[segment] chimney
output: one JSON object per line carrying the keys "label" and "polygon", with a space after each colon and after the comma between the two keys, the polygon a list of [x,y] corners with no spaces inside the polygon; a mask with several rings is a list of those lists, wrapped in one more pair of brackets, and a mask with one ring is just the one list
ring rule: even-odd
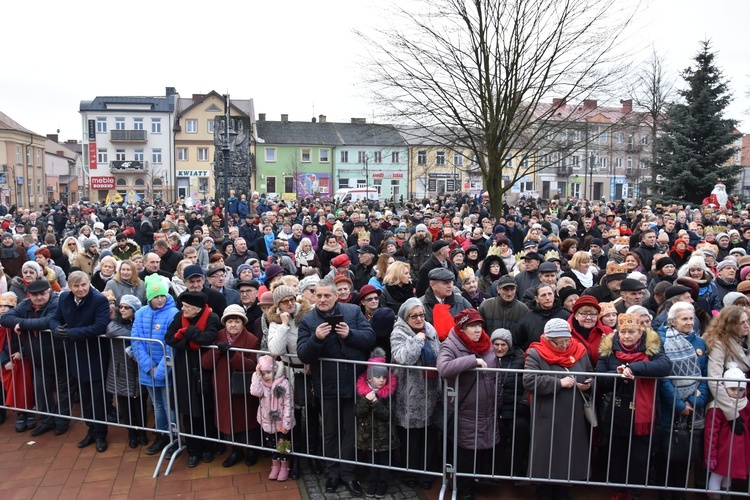
{"label": "chimney", "polygon": [[597,100],[596,100],[586,99],[588,100],[584,100],[583,104],[584,110],[595,110],[597,107]]}
{"label": "chimney", "polygon": [[59,156],[64,156],[64,152],[61,150],[59,150],[55,153]]}
{"label": "chimney", "polygon": [[192,99],[196,101],[203,99],[205,96],[205,94],[192,94]]}
{"label": "chimney", "polygon": [[166,87],[166,92],[165,90],[166,96],[167,97],[169,97],[173,95],[177,94],[176,88],[174,87]]}
{"label": "chimney", "polygon": [[561,107],[566,105],[566,99],[562,98],[553,98],[553,99],[552,103],[554,107]]}
{"label": "chimney", "polygon": [[266,120],[266,114],[264,113],[259,113],[258,117],[258,121],[261,122],[265,122]]}
{"label": "chimney", "polygon": [[79,142],[75,139],[69,139],[65,141],[65,144],[74,144],[74,145],[78,143]]}
{"label": "chimney", "polygon": [[366,124],[366,118],[351,118],[351,123],[354,124]]}
{"label": "chimney", "polygon": [[322,123],[326,123],[326,115],[321,115],[323,114],[319,115],[319,119],[318,122],[322,124]]}
{"label": "chimney", "polygon": [[281,122],[284,123],[288,123],[288,114],[281,114]]}
{"label": "chimney", "polygon": [[46,135],[47,139],[48,139],[56,143],[60,142],[58,141],[59,137],[58,134],[48,134]]}
{"label": "chimney", "polygon": [[626,100],[621,100],[620,102],[622,105],[622,112],[624,113],[628,113],[632,112],[632,101],[633,100],[630,99]]}

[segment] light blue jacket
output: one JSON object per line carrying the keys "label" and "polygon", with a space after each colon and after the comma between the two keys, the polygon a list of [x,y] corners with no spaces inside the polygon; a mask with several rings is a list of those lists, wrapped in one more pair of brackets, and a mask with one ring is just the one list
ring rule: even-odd
{"label": "light blue jacket", "polygon": [[[164,346],[167,350],[166,355],[171,356],[171,347],[158,342],[132,341],[133,356],[138,364],[140,382],[142,386],[164,387],[169,385],[169,373],[165,364]],[[154,339],[163,342],[168,328],[178,311],[173,297],[167,294],[167,301],[161,309],[155,310],[149,305],[142,307],[136,312],[131,333],[132,337],[147,339]],[[153,377],[149,372],[156,367]]]}

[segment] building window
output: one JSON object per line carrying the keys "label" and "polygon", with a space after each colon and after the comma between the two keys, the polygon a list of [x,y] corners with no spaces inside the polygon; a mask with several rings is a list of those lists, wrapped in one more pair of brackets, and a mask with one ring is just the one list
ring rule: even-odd
{"label": "building window", "polygon": [[607,144],[608,142],[608,133],[606,129],[602,131],[600,136],[599,138],[599,142],[602,144]]}
{"label": "building window", "polygon": [[349,188],[349,178],[340,178],[339,181],[339,188]]}
{"label": "building window", "polygon": [[28,147],[26,149],[26,166],[30,166],[33,165],[32,162],[32,156],[31,149],[32,148]]}
{"label": "building window", "polygon": [[140,187],[141,187],[145,186],[145,182],[144,179],[140,178],[136,178],[135,182],[135,186]]}
{"label": "building window", "polygon": [[463,154],[459,152],[454,152],[453,163],[456,166],[463,166]]}
{"label": "building window", "polygon": [[125,150],[123,149],[116,149],[116,156],[115,160],[118,161],[124,161],[126,160],[125,155]]}
{"label": "building window", "polygon": [[443,150],[438,150],[436,153],[436,162],[435,162],[437,166],[444,166],[445,164],[445,151]]}
{"label": "building window", "polygon": [[36,153],[36,165],[40,167],[42,166],[42,157],[41,150],[37,150]]}
{"label": "building window", "polygon": [[143,118],[134,118],[134,130],[144,130]]}
{"label": "building window", "polygon": [[618,132],[616,136],[616,140],[618,144],[622,144],[624,141],[624,133],[622,132]]}
{"label": "building window", "polygon": [[162,149],[160,148],[156,148],[152,150],[152,163],[161,164],[162,162]]}
{"label": "building window", "polygon": [[186,120],[186,133],[193,133],[193,134],[198,132],[197,121],[198,120],[192,119],[188,119],[190,120]]}
{"label": "building window", "polygon": [[19,145],[17,145],[16,148],[16,164],[22,164],[22,147]]}
{"label": "building window", "polygon": [[212,134],[214,133],[214,129],[215,123],[213,119],[209,119],[207,122],[207,127],[208,133]]}
{"label": "building window", "polygon": [[182,147],[178,148],[177,149],[177,160],[180,161],[187,161],[188,159],[188,148]]}
{"label": "building window", "polygon": [[37,180],[37,194],[40,195],[42,194],[42,187],[41,180]]}
{"label": "building window", "polygon": [[202,148],[198,148],[198,161],[208,161],[208,148],[204,147]]}
{"label": "building window", "polygon": [[649,135],[645,134],[641,136],[641,144],[644,145],[648,145],[649,143]]}
{"label": "building window", "polygon": [[116,181],[116,185],[119,186],[127,186],[127,181],[123,178],[118,178]]}
{"label": "building window", "polygon": [[417,155],[417,165],[424,166],[427,164],[427,151],[425,150],[418,150]]}
{"label": "building window", "polygon": [[328,149],[320,149],[319,152],[319,162],[322,163],[329,163],[330,154],[330,150]]}
{"label": "building window", "polygon": [[107,131],[107,122],[106,117],[97,117],[96,120],[96,132],[99,133],[106,133]]}
{"label": "building window", "polygon": [[104,164],[108,162],[108,156],[107,149],[98,149],[97,152],[97,163],[102,164]]}
{"label": "building window", "polygon": [[379,151],[377,151],[373,153],[373,163],[377,163],[376,164],[382,163],[382,153]]}
{"label": "building window", "polygon": [[396,151],[397,152],[392,152],[391,157],[391,163],[394,164],[398,164],[400,161],[400,152]]}
{"label": "building window", "polygon": [[340,159],[341,163],[348,163],[349,161],[349,156],[348,151],[341,151],[340,154]]}
{"label": "building window", "polygon": [[367,157],[367,153],[364,151],[358,151],[358,159],[357,163],[362,164],[366,163],[368,158]]}
{"label": "building window", "polygon": [[356,185],[357,183],[357,188],[366,188],[367,186],[367,180],[365,179],[357,179]]}
{"label": "building window", "polygon": [[135,149],[134,152],[134,160],[136,161],[140,161],[140,162],[144,161],[144,150],[142,149]]}
{"label": "building window", "polygon": [[395,200],[400,194],[400,181],[398,180],[391,180],[391,197]]}
{"label": "building window", "polygon": [[381,197],[382,193],[382,180],[378,179],[373,181],[373,184],[378,193],[378,197]]}
{"label": "building window", "polygon": [[607,168],[608,163],[606,157],[599,157],[597,160],[597,164],[599,165],[600,169],[605,171]]}
{"label": "building window", "polygon": [[284,179],[284,193],[293,193],[295,192],[294,185],[294,177],[292,176],[285,176]]}
{"label": "building window", "polygon": [[628,156],[626,160],[626,169],[628,170],[632,170],[633,166],[633,158],[630,156]]}
{"label": "building window", "polygon": [[267,176],[266,179],[266,191],[269,193],[275,193],[276,191],[276,177],[274,176]]}
{"label": "building window", "polygon": [[152,118],[151,123],[151,132],[156,134],[160,134],[161,132],[161,118]]}
{"label": "building window", "polygon": [[126,118],[123,117],[119,118],[115,118],[115,130],[125,130],[125,119]]}
{"label": "building window", "polygon": [[616,159],[615,157],[615,168],[617,169],[621,169],[622,167],[622,159],[621,157],[617,157]]}
{"label": "building window", "polygon": [[276,148],[265,147],[265,161],[268,162],[275,162],[277,161],[276,156]]}
{"label": "building window", "polygon": [[306,163],[312,162],[311,161],[311,149],[307,148],[303,148],[302,150],[301,148],[301,162]]}
{"label": "building window", "polygon": [[199,180],[199,191],[203,193],[207,193],[209,190],[209,178],[207,177],[200,177]]}

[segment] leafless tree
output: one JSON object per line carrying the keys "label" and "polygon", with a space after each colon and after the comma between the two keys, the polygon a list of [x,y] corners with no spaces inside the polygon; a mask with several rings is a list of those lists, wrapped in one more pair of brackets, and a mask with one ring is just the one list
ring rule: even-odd
{"label": "leafless tree", "polygon": [[[432,128],[436,136],[443,134],[446,143],[460,143],[476,156],[475,172],[481,173],[492,202],[491,212],[500,216],[503,195],[520,179],[549,166],[536,161],[537,154],[557,148],[560,136],[570,127],[586,122],[587,110],[575,104],[591,98],[607,102],[616,85],[624,78],[627,58],[620,52],[621,40],[637,7],[610,0],[423,0],[397,8],[391,17],[392,25],[370,34],[360,33],[370,47],[366,68],[374,98],[385,111],[384,117],[400,123]],[[562,157],[574,150],[569,139]],[[579,146],[589,140],[588,134],[582,134]],[[558,98],[554,105],[548,104],[553,97]]]}
{"label": "leafless tree", "polygon": [[288,158],[287,163],[287,168],[293,179],[293,186],[295,197],[299,197],[299,185],[302,180],[300,177],[306,170],[300,158],[299,152],[295,150],[295,152]]}
{"label": "leafless tree", "polygon": [[[645,125],[649,127],[651,135],[651,165],[655,164],[657,155],[656,139],[660,124],[665,115],[665,110],[668,103],[674,96],[674,79],[665,74],[662,57],[653,48],[649,58],[644,62],[637,74],[631,94],[633,100],[636,107],[644,111]],[[656,182],[657,170],[651,168],[652,182]]]}

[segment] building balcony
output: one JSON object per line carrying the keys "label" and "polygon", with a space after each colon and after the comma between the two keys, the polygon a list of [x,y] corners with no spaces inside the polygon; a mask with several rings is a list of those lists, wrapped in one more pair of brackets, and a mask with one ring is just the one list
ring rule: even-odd
{"label": "building balcony", "polygon": [[638,153],[642,152],[643,148],[643,146],[639,144],[627,144],[626,148],[626,152],[631,153]]}
{"label": "building balcony", "polygon": [[122,160],[116,160],[114,161],[110,161],[110,170],[112,173],[119,172],[140,172],[146,170],[148,167],[148,161]]}
{"label": "building balcony", "polygon": [[147,130],[111,130],[110,142],[130,142],[143,143],[147,142]]}

